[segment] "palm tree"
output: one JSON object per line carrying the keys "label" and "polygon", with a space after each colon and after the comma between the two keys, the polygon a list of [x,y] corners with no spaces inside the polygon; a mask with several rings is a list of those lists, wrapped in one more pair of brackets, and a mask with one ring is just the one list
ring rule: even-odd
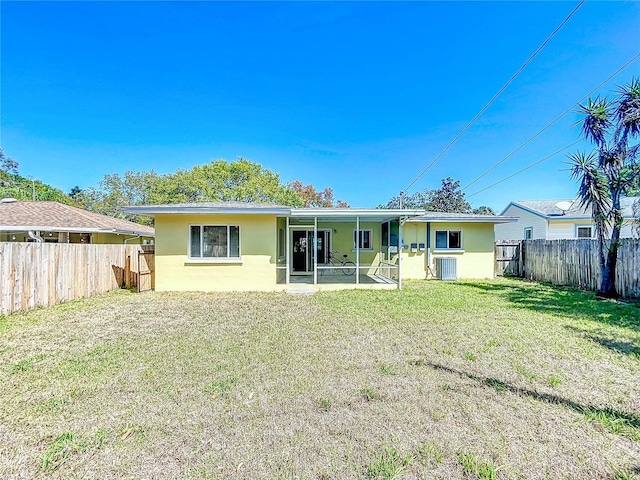
{"label": "palm tree", "polygon": [[640,176],[640,164],[638,157],[639,144],[630,146],[631,141],[640,134],[640,79],[633,79],[630,83],[619,88],[617,98],[612,101],[603,98],[589,99],[586,105],[580,106],[579,112],[584,115],[581,132],[584,137],[595,144],[595,150],[588,154],[581,152],[568,155],[572,162],[571,176],[581,182],[578,192],[581,206],[590,207],[596,228],[602,282],[597,294],[602,297],[617,298],[615,282],[617,255],[623,218],[620,202],[622,196],[629,193]]}

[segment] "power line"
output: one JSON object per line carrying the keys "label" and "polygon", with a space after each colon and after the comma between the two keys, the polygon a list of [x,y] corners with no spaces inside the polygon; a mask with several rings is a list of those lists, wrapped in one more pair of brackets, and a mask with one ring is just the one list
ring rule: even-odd
{"label": "power line", "polygon": [[491,188],[519,174],[545,161],[563,151],[581,142],[583,140],[578,140],[574,142],[541,159],[510,175],[498,181],[493,184],[471,194],[466,196],[468,198]]}
{"label": "power line", "polygon": [[513,81],[547,44],[585,2],[587,0],[581,0],[580,2],[573,10],[563,21],[547,38],[540,46],[511,77],[505,84],[490,100],[473,118],[456,136],[434,159],[408,186],[403,192],[407,192],[456,142],[475,122],[489,107],[498,97]]}
{"label": "power line", "polygon": [[464,187],[462,188],[462,192],[484,177],[503,163],[527,145],[557,122],[568,113],[571,111],[584,100],[608,82],[625,68],[640,57],[640,53],[638,53],[621,67],[603,81],[571,106],[550,123],[513,151],[501,160],[499,161]]}

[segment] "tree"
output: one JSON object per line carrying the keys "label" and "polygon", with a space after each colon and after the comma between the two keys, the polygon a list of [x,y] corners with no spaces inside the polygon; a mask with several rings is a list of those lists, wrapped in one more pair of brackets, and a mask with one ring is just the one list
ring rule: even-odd
{"label": "tree", "polygon": [[495,211],[490,207],[486,206],[480,206],[472,211],[473,214],[486,215],[496,215]]}
{"label": "tree", "polygon": [[398,209],[402,207],[404,209],[424,209],[429,199],[432,190],[424,189],[411,195],[407,195],[402,191],[402,203],[400,200],[400,196],[394,196],[385,204],[378,205],[378,208]]}
{"label": "tree", "polygon": [[572,165],[571,171],[572,177],[580,182],[578,193],[581,206],[590,207],[597,234],[599,262],[602,280],[597,295],[608,298],[617,298],[617,293],[615,283],[616,269],[621,227],[624,221],[619,199],[634,187],[640,174],[640,163],[637,156],[639,144],[629,145],[640,133],[640,79],[632,79],[630,84],[619,87],[617,99],[610,101],[606,98],[589,99],[586,105],[581,105],[579,111],[584,117],[581,130],[583,136],[597,147],[591,153],[578,152],[569,155]]}
{"label": "tree", "polygon": [[6,157],[2,148],[0,148],[0,172],[1,172],[7,175],[18,175],[18,171],[19,163],[12,159],[13,158]]}
{"label": "tree", "polygon": [[73,187],[72,188],[68,194],[69,197],[75,200],[80,197],[82,193],[82,189],[78,186],[77,185]]}
{"label": "tree", "polygon": [[449,177],[441,180],[442,184],[441,188],[432,190],[424,189],[411,195],[402,194],[402,203],[399,196],[394,196],[388,201],[386,205],[380,205],[376,208],[400,208],[413,209],[423,209],[430,211],[456,213],[470,213],[472,210],[471,206],[466,200],[465,194],[460,190],[460,182]]}
{"label": "tree", "polygon": [[16,198],[17,200],[30,201],[34,199],[40,201],[56,201],[67,204],[73,204],[73,201],[61,190],[44,183],[39,180],[24,177],[19,174],[19,166],[18,162],[6,156],[0,147],[0,198]]}
{"label": "tree", "polygon": [[118,174],[107,174],[100,182],[98,188],[91,187],[78,192],[74,199],[86,209],[107,215],[150,225],[154,222],[152,218],[123,213],[121,208],[128,205],[165,204],[231,201],[265,203],[290,206],[303,206],[303,200],[292,188],[282,183],[278,174],[244,158],[240,158],[234,162],[216,160],[207,164],[195,166],[190,170],[178,170],[172,173],[161,175],[152,170],[147,172],[126,171],[122,176]]}
{"label": "tree", "polygon": [[429,211],[455,213],[470,213],[472,209],[470,204],[466,200],[465,195],[460,188],[460,182],[449,177],[442,180],[442,184],[441,188],[431,191],[425,209]]}
{"label": "tree", "polygon": [[339,199],[335,201],[333,190],[327,186],[321,191],[317,191],[312,184],[303,185],[300,181],[296,180],[288,184],[298,195],[304,201],[304,207],[322,207],[329,208],[333,207],[342,208],[349,208],[349,204]]}

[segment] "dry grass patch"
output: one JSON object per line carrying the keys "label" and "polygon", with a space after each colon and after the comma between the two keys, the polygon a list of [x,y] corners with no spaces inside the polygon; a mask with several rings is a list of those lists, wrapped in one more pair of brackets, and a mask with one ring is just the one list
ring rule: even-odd
{"label": "dry grass patch", "polygon": [[570,478],[637,478],[640,471],[640,358],[640,309],[636,306],[597,301],[591,294],[512,280],[489,282],[408,282],[402,291],[343,291],[304,296],[277,294],[135,294],[120,292],[0,319],[0,374],[4,380],[0,396],[0,478]]}

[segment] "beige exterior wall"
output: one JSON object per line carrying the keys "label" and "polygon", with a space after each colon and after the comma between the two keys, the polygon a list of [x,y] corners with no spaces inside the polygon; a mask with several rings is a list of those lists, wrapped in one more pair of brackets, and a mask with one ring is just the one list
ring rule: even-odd
{"label": "beige exterior wall", "polygon": [[[589,226],[594,224],[591,221],[582,219],[583,220],[555,221],[549,221],[549,228],[548,239],[552,240],[555,239],[568,239],[577,238],[577,226]],[[633,238],[633,221],[626,221],[621,230],[621,238]]]}
{"label": "beige exterior wall", "polygon": [[[428,251],[411,252],[411,243],[426,243],[426,223],[406,223],[402,229],[403,243],[410,248],[402,249],[402,279],[418,279],[433,278],[436,273],[436,257],[453,257],[457,259],[457,275],[459,279],[470,278],[494,278],[494,225],[482,223],[432,223],[430,236],[431,254],[428,260]],[[440,230],[453,231],[461,231],[461,249],[435,249],[435,232]],[[430,271],[426,268],[429,262]]]}
{"label": "beige exterior wall", "polygon": [[496,241],[503,240],[519,240],[524,239],[524,229],[528,227],[533,227],[533,239],[547,239],[547,220],[539,215],[536,215],[511,204],[502,215],[506,216],[519,218],[518,222],[501,224],[496,224],[494,228]]}
{"label": "beige exterior wall", "polygon": [[[274,215],[157,215],[155,225],[157,238],[155,263],[156,267],[156,291],[264,291],[279,289],[276,280],[276,270],[277,254],[276,248],[277,230],[277,221]],[[208,259],[198,260],[189,260],[189,225],[240,225],[240,248],[241,260],[237,262],[222,262]]]}
{"label": "beige exterior wall", "polygon": [[[403,279],[427,279],[427,267],[426,235],[427,223],[405,223],[402,227],[401,235],[402,243],[409,246],[409,249],[402,249],[401,270]],[[423,243],[425,246],[424,250],[420,250],[416,252],[412,252],[410,246],[413,243]]]}

